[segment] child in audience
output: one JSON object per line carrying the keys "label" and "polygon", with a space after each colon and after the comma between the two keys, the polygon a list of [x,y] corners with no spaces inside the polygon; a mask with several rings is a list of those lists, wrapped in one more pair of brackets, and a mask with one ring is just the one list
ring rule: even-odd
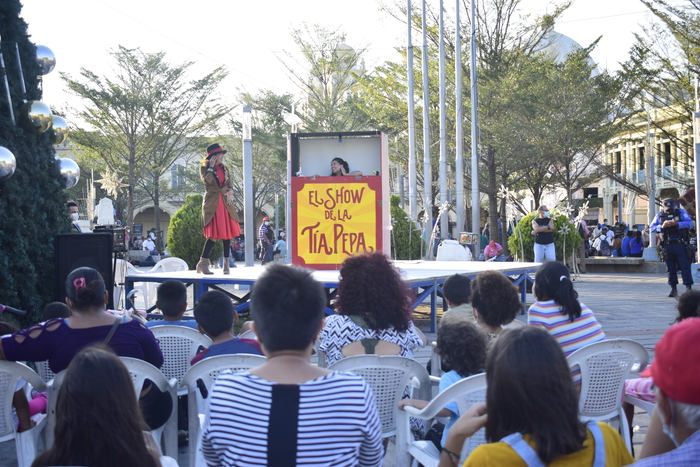
{"label": "child in audience", "polygon": [[193,309],[199,332],[211,338],[213,343],[210,347],[197,354],[191,361],[192,365],[206,358],[214,356],[242,353],[263,355],[260,345],[256,340],[235,337],[232,329],[238,317],[231,301],[224,293],[217,291],[210,291],[202,295]]}
{"label": "child in audience", "polygon": [[[20,379],[17,384],[13,398],[12,405],[14,409],[13,420],[15,425],[15,429],[19,432],[27,431],[35,425],[31,418],[35,415],[46,411],[47,403],[47,393],[32,391],[32,400],[28,402],[24,388],[27,383],[24,379]],[[19,328],[7,322],[0,321],[0,336],[14,333],[19,331]]]}
{"label": "child in audience", "polygon": [[156,307],[161,310],[163,316],[163,320],[152,320],[147,322],[146,326],[150,328],[163,325],[173,325],[189,327],[193,329],[197,329],[196,320],[182,320],[183,315],[187,307],[187,292],[186,287],[182,282],[175,280],[169,280],[160,284],[157,290],[157,296]]}
{"label": "child in audience", "polygon": [[71,316],[70,310],[66,304],[62,302],[52,302],[46,305],[43,311],[43,317],[45,321],[52,319],[63,318],[67,318]]}
{"label": "child in audience", "polygon": [[473,310],[471,304],[471,288],[470,290],[471,279],[465,275],[455,274],[446,279],[442,287],[443,293],[443,298],[446,302],[449,308],[442,316],[442,322],[455,318],[464,319],[469,321],[473,321]]}
{"label": "child in audience", "polygon": [[471,285],[473,314],[475,322],[486,334],[490,342],[496,340],[502,331],[513,327],[519,327],[523,324],[515,319],[522,307],[518,291],[509,278],[499,271],[492,270],[479,273]]}
{"label": "child in audience", "polygon": [[177,466],[176,461],[169,457],[161,456],[155,443],[150,434],[143,432],[149,429],[142,416],[129,372],[126,367],[112,351],[89,346],[77,353],[68,366],[58,397],[56,409],[55,441],[52,447],[37,456],[31,467],[56,466],[85,466],[120,467],[126,466],[163,467]]}
{"label": "child in audience", "polygon": [[591,421],[585,424],[579,420],[578,397],[565,356],[555,339],[545,331],[531,326],[504,331],[493,344],[486,361],[486,404],[475,404],[451,426],[441,453],[439,467],[457,467],[464,440],[484,427],[488,443],[477,447],[467,458],[464,467],[491,467],[533,465],[564,466],[598,466],[617,467],[632,464],[634,460],[616,430],[606,423]]}
{"label": "child in audience", "polygon": [[[452,369],[441,376],[439,386],[439,392],[443,391],[456,382],[484,371],[488,342],[486,335],[480,328],[471,322],[460,319],[441,322],[438,332],[436,350],[440,357],[450,365]],[[438,413],[437,417],[449,417],[450,419],[443,432],[441,446],[445,443],[449,430],[458,418],[460,414],[456,403],[452,402]],[[398,404],[400,409],[407,405],[421,409],[428,405],[428,401],[405,399]]]}

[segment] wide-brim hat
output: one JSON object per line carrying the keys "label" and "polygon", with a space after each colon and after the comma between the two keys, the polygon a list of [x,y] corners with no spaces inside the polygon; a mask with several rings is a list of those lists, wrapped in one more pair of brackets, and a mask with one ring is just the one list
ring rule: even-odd
{"label": "wide-brim hat", "polygon": [[219,153],[224,153],[224,155],[227,151],[221,148],[221,146],[217,143],[208,146],[207,151],[207,157],[205,158],[209,159],[213,156]]}

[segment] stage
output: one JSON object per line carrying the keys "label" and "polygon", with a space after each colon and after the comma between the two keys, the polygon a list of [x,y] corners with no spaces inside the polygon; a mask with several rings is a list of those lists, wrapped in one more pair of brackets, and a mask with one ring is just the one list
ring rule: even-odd
{"label": "stage", "polygon": [[[435,332],[437,321],[437,296],[442,294],[441,287],[447,277],[456,273],[464,274],[473,279],[481,272],[489,270],[497,270],[514,279],[514,284],[521,289],[521,302],[525,303],[527,287],[535,279],[529,275],[534,274],[540,265],[539,263],[512,262],[448,261],[394,261],[395,266],[399,269],[404,280],[412,287],[416,289],[416,299],[413,304],[414,308],[430,297],[431,309],[431,332]],[[193,270],[176,272],[135,274],[127,275],[125,279],[126,294],[132,289],[135,282],[161,282],[174,279],[193,286],[194,297],[195,301],[204,293],[211,289],[219,290],[227,294],[237,303],[236,310],[243,314],[249,305],[249,292],[242,296],[238,296],[220,288],[221,285],[241,285],[252,286],[265,270],[265,266],[243,267],[232,268],[229,275],[223,275],[222,270],[217,269],[213,275],[200,274]],[[328,294],[329,303],[334,299],[339,279],[339,270],[317,270],[312,272],[314,278],[322,283]],[[328,309],[329,314],[333,310]]]}

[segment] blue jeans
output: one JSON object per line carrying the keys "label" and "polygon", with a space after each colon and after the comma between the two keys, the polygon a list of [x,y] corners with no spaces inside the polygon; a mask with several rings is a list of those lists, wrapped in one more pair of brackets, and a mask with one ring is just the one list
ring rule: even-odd
{"label": "blue jeans", "polygon": [[555,247],[554,243],[546,244],[540,244],[534,243],[534,257],[535,255],[534,263],[541,263],[546,260],[556,261]]}

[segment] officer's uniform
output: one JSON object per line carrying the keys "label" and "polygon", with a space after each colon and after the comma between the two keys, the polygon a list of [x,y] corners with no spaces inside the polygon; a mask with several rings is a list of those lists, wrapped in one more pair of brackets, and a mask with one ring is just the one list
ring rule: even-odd
{"label": "officer's uniform", "polygon": [[[667,267],[668,283],[672,288],[670,296],[675,296],[676,286],[678,283],[677,270],[680,269],[684,285],[689,289],[693,282],[690,266],[690,261],[687,254],[686,243],[688,239],[688,229],[692,228],[693,222],[685,210],[676,207],[670,212],[665,210],[658,213],[650,227],[650,230],[658,233],[663,233],[664,259]],[[672,221],[678,221],[678,225],[673,227],[661,228],[665,221]],[[675,207],[675,201],[671,199],[666,199],[663,206],[668,206],[669,200]]]}

